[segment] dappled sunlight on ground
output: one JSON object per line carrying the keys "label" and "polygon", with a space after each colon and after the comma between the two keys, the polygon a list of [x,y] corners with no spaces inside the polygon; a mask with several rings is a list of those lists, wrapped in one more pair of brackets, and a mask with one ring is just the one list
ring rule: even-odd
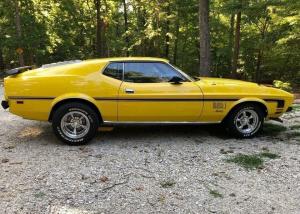
{"label": "dappled sunlight on ground", "polygon": [[18,137],[19,138],[35,138],[41,135],[44,131],[42,128],[38,127],[26,127],[20,131]]}
{"label": "dappled sunlight on ground", "polygon": [[50,214],[91,214],[91,212],[86,211],[82,209],[75,208],[71,208],[66,206],[51,206],[48,212]]}

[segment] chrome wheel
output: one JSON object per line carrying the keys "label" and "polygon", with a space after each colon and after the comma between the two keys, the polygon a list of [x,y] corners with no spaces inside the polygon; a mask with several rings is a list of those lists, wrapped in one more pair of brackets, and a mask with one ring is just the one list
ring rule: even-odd
{"label": "chrome wheel", "polygon": [[245,134],[249,134],[255,131],[257,128],[259,124],[259,117],[256,111],[255,111],[251,109],[242,109],[237,115],[234,122],[236,127],[240,133]]}
{"label": "chrome wheel", "polygon": [[83,113],[79,111],[71,111],[64,115],[62,119],[61,120],[61,129],[64,134],[68,137],[74,139],[78,139],[83,137],[89,132],[90,128],[90,122],[87,116]]}

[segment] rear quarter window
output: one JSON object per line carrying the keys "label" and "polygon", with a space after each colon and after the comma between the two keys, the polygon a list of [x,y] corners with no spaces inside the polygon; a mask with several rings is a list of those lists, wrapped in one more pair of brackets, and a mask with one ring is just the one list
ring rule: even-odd
{"label": "rear quarter window", "polygon": [[115,79],[122,80],[123,72],[123,63],[110,63],[105,69],[103,72],[103,75],[110,77]]}

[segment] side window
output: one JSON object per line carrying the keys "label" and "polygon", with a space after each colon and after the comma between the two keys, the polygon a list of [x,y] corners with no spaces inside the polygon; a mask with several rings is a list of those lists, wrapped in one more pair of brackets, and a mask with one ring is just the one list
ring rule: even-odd
{"label": "side window", "polygon": [[115,79],[122,80],[123,67],[123,63],[110,63],[106,68],[103,73],[105,75]]}
{"label": "side window", "polygon": [[177,77],[181,78],[183,81],[187,81],[187,79],[177,71],[170,66],[164,63],[150,62],[127,62],[129,63],[125,63],[125,66],[124,81],[128,82],[141,83],[154,83],[169,82],[172,78]]}
{"label": "side window", "polygon": [[179,77],[178,78],[182,79],[182,82],[186,82],[189,80],[185,77],[175,69],[169,65],[164,63],[156,63],[156,65],[155,65],[160,71],[162,75],[161,76],[162,82],[171,82],[169,81],[175,77]]}

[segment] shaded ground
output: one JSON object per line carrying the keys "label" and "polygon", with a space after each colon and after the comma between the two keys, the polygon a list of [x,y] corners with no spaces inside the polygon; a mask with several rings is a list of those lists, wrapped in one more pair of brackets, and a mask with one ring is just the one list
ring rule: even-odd
{"label": "shaded ground", "polygon": [[[284,125],[271,122],[266,123],[265,133],[257,138],[244,140],[233,139],[226,136],[219,126],[161,126],[139,127],[118,127],[110,132],[100,132],[94,141],[90,145],[79,147],[72,147],[64,145],[57,140],[52,132],[50,124],[46,123],[24,120],[0,109],[0,213],[175,213],[299,213],[300,193],[300,145],[299,140],[300,106],[298,110],[286,115],[284,119]],[[227,159],[236,157],[240,154],[256,156],[266,152],[277,155],[274,159],[265,157],[261,160],[263,165],[253,169],[246,169],[237,162],[231,162]]]}

